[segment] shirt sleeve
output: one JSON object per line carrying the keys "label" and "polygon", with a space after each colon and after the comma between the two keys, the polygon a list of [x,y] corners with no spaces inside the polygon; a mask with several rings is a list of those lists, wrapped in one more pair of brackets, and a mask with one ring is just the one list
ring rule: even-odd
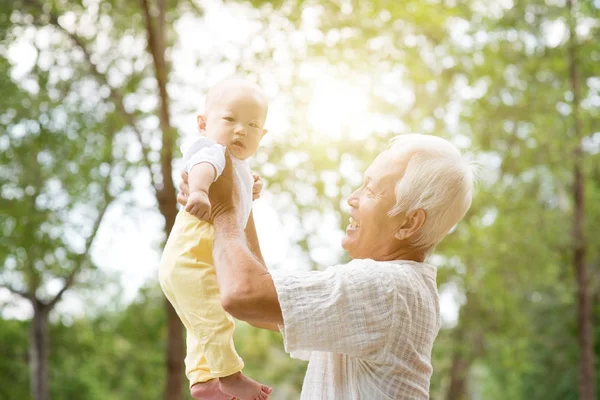
{"label": "shirt sleeve", "polygon": [[[380,359],[385,355],[395,318],[407,310],[403,297],[395,292],[393,280],[382,271],[377,271],[376,266],[364,265],[370,260],[357,260],[345,265],[331,267],[324,271],[302,272],[279,270],[271,271],[283,315],[284,325],[280,328],[283,335],[286,352],[298,358],[306,359],[307,352],[316,351],[338,353],[374,360]],[[403,334],[396,331],[394,335]]]}
{"label": "shirt sleeve", "polygon": [[183,168],[188,174],[194,166],[201,163],[206,162],[210,163],[216,170],[215,180],[221,175],[225,166],[225,147],[207,138],[199,136],[201,137],[194,137],[183,142],[181,149],[183,154],[184,164]]}

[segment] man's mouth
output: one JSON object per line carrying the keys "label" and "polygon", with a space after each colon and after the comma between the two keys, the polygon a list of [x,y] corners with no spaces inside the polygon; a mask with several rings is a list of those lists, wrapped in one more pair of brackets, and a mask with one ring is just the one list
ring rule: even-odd
{"label": "man's mouth", "polygon": [[349,227],[352,229],[358,229],[360,228],[360,224],[352,217],[350,217],[349,220]]}

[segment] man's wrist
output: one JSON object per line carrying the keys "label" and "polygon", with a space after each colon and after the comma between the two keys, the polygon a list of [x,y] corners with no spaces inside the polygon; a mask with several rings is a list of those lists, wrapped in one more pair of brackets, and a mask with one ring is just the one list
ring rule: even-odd
{"label": "man's wrist", "polygon": [[214,216],[213,223],[216,229],[230,232],[231,231],[241,230],[240,226],[239,221],[236,214],[234,209],[222,212]]}
{"label": "man's wrist", "polygon": [[232,249],[233,243],[241,243],[241,241],[244,236],[244,232],[234,211],[227,211],[214,216],[213,223],[215,228],[214,239],[214,246],[215,258],[222,252],[226,252]]}

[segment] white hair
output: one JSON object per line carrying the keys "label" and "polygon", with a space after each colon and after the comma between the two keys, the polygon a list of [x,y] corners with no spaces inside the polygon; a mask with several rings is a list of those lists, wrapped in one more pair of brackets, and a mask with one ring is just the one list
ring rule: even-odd
{"label": "white hair", "polygon": [[475,180],[475,164],[470,156],[463,156],[456,147],[446,140],[439,137],[419,134],[405,134],[394,137],[389,144],[388,151],[392,151],[409,157],[404,175],[397,183],[395,189],[396,203],[389,213],[390,216],[404,212],[408,213],[418,209],[423,209],[426,214],[426,219],[420,232],[413,244],[417,247],[423,249],[428,254],[464,216],[471,205]]}

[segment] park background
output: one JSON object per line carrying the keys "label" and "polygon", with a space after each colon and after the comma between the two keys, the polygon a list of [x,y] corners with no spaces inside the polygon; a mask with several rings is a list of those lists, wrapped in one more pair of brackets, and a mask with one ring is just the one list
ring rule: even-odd
{"label": "park background", "polygon": [[[254,208],[261,245],[269,268],[318,269],[347,260],[339,245],[348,217],[345,197],[360,183],[363,170],[393,135],[417,131],[447,138],[465,152],[472,152],[482,168],[473,208],[429,259],[437,266],[443,325],[433,349],[432,400],[487,399],[597,399],[600,338],[600,1],[596,0],[277,0],[273,1],[167,0],[0,0],[0,400],[189,399],[183,372],[183,330],[157,285],[157,268],[161,247],[177,213],[175,197],[181,163],[178,146],[182,137],[196,133],[195,120],[210,86],[234,73],[261,84],[270,99],[268,134],[251,164],[267,184]],[[274,387],[273,400],[298,399],[306,364],[284,354],[280,335],[238,324],[236,342],[250,376]]]}

